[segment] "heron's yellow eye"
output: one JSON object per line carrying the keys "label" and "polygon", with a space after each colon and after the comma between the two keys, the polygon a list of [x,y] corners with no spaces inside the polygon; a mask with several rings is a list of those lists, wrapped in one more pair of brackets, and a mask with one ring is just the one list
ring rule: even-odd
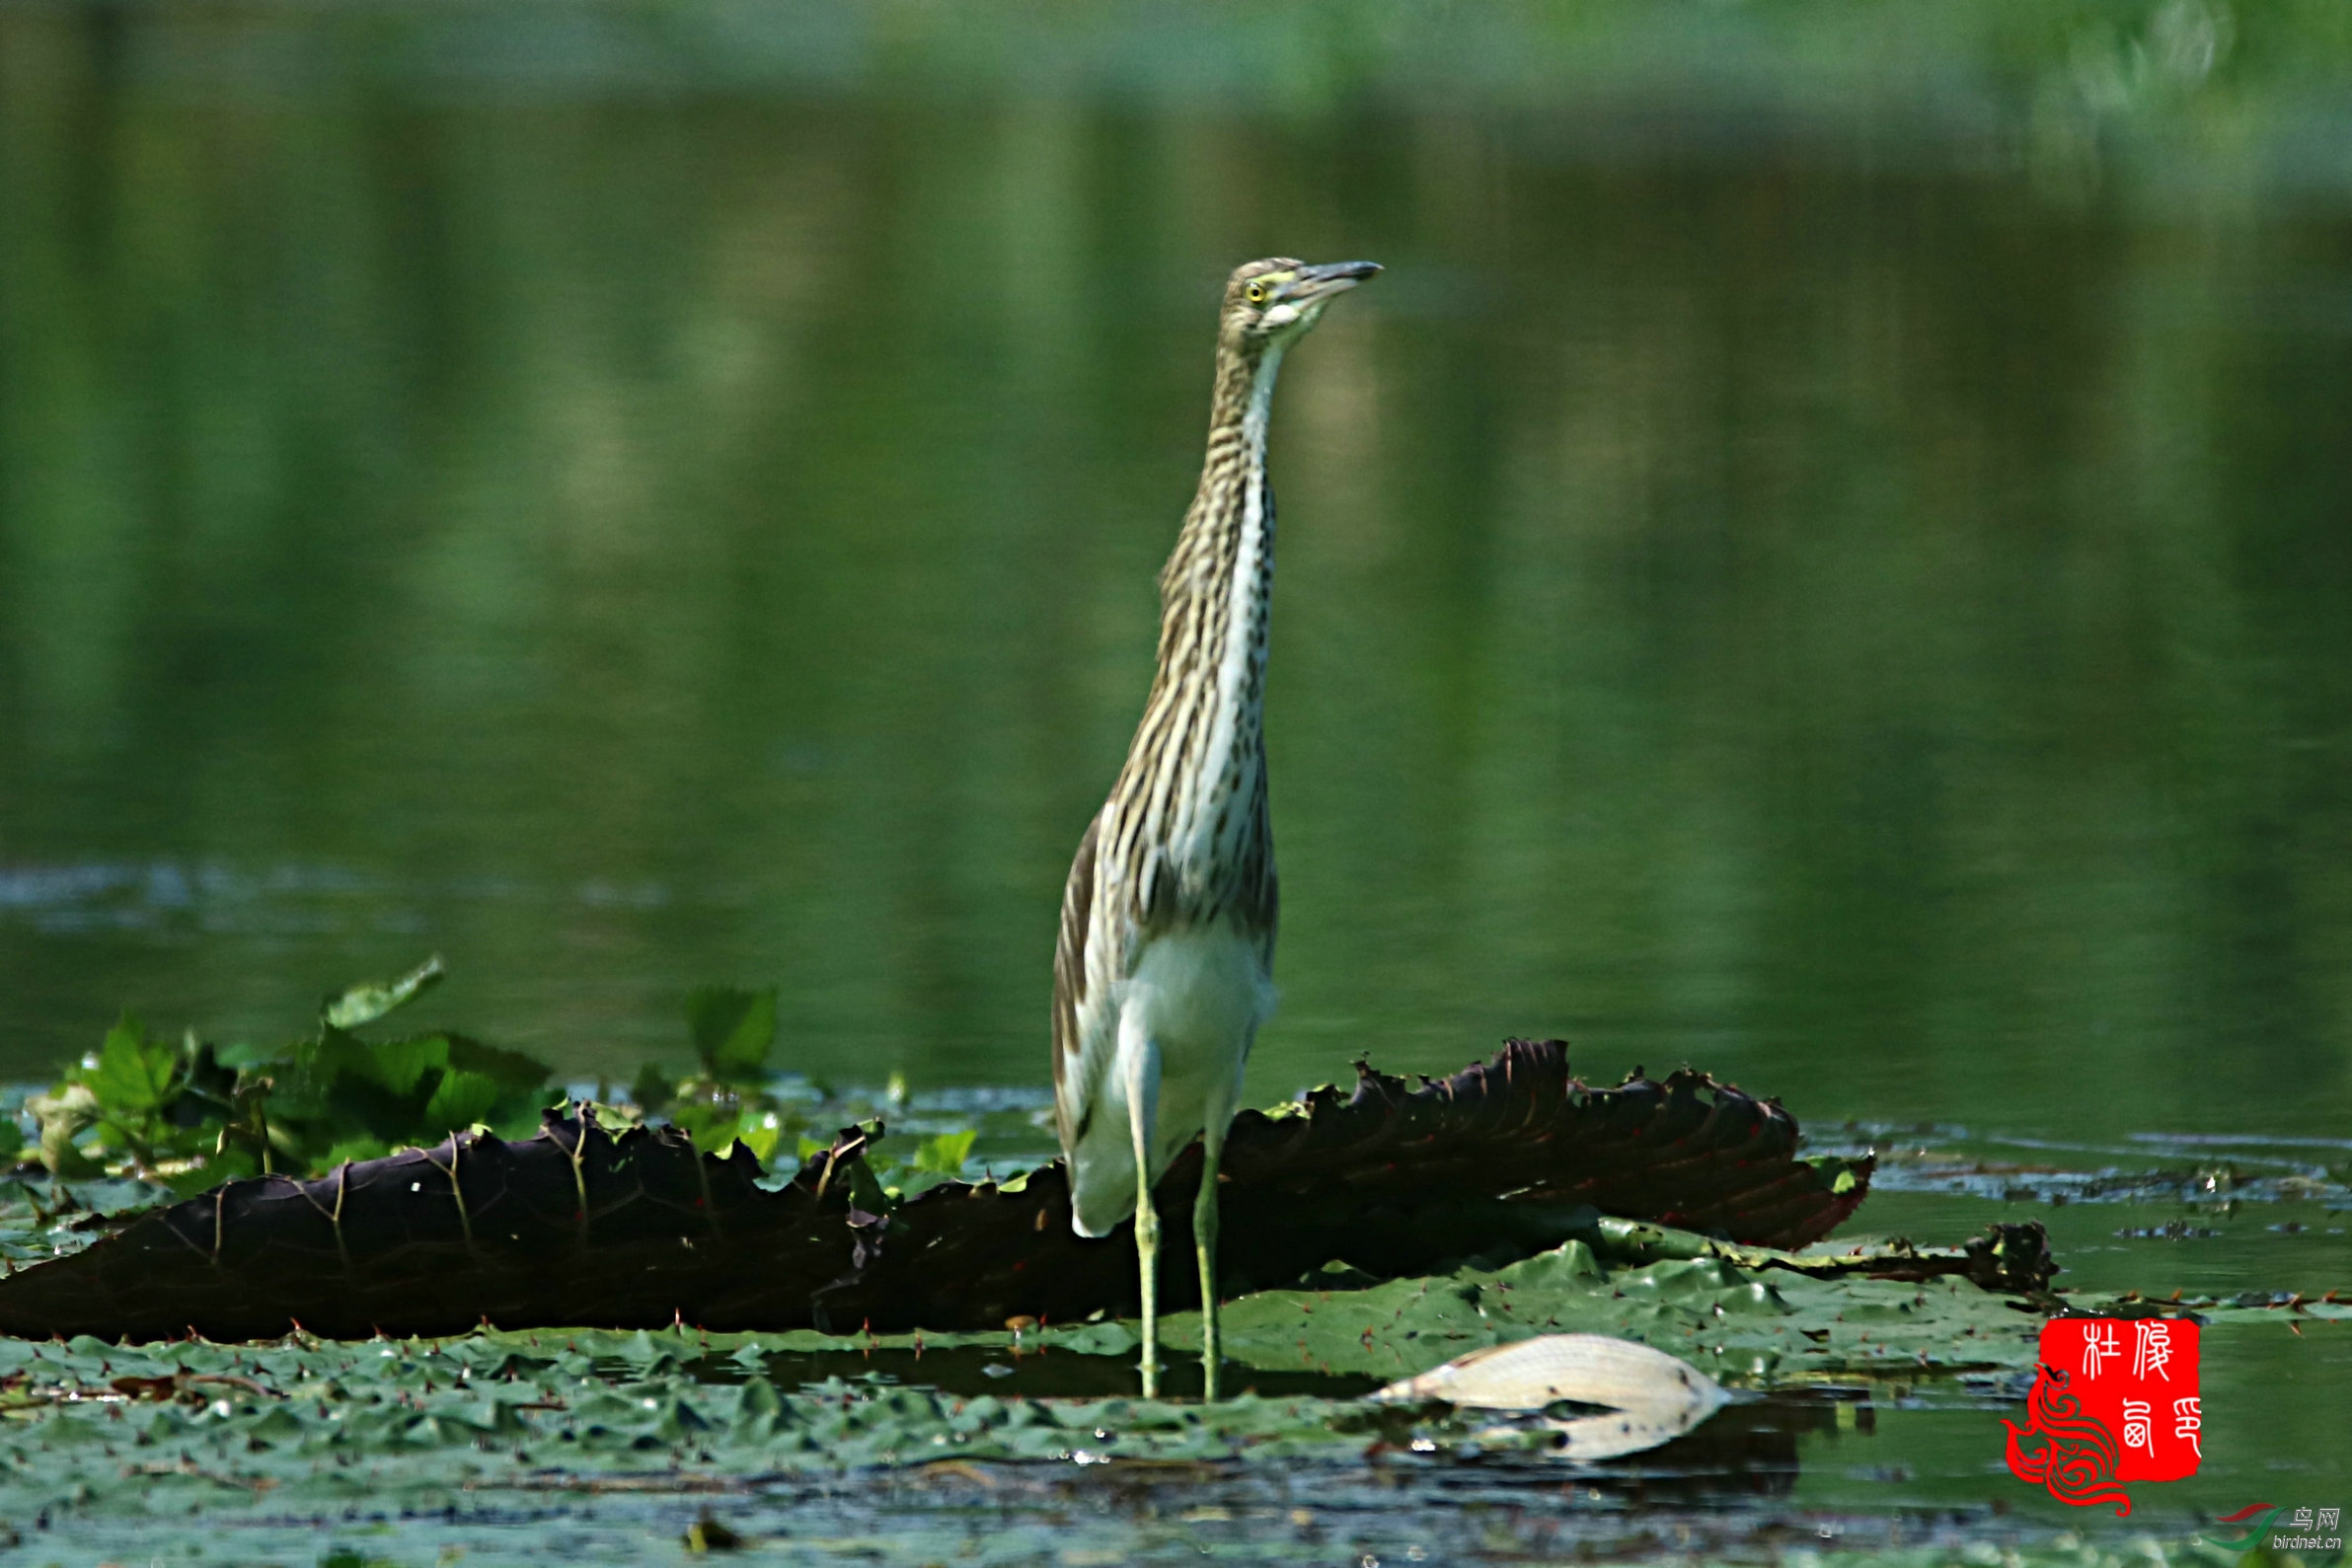
{"label": "heron's yellow eye", "polygon": [[1246,296],[1250,303],[1261,306],[1266,302],[1269,292],[1267,284],[1262,280],[1254,280],[1249,284],[1246,290]]}

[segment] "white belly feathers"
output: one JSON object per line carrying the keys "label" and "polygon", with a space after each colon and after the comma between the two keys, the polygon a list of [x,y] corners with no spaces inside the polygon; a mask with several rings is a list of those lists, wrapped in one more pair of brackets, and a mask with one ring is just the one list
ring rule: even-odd
{"label": "white belly feathers", "polygon": [[1150,1128],[1151,1175],[1155,1183],[1175,1155],[1214,1118],[1221,1124],[1232,1116],[1248,1051],[1256,1028],[1272,1011],[1275,994],[1257,943],[1223,925],[1171,933],[1148,940],[1129,979],[1116,983],[1101,1023],[1116,1036],[1114,1053],[1074,1162],[1074,1223],[1079,1234],[1101,1236],[1133,1214],[1137,1193],[1127,1089],[1139,1066],[1145,1075],[1145,1104],[1153,1102],[1150,1079],[1157,1076],[1157,1109]]}

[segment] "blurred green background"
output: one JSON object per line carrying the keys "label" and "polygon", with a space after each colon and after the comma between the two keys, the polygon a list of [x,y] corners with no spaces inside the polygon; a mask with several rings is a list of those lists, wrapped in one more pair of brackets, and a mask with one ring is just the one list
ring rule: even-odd
{"label": "blurred green background", "polygon": [[679,998],[703,980],[781,983],[784,1065],[856,1082],[1044,1083],[1051,935],[1067,857],[1117,766],[1151,671],[1155,574],[1197,471],[1217,281],[1255,254],[1386,262],[1290,362],[1273,437],[1284,523],[1268,718],[1284,893],[1280,1013],[1259,1042],[1251,1095],[1270,1100],[1347,1065],[1451,1069],[1509,1033],[1568,1035],[1590,1071],[1697,1062],[1821,1120],[1939,1118],[2028,1132],[2342,1134],[2352,1089],[2352,11],[2332,2],[1950,0],[1850,4],[90,4],[0,12],[0,1074],[27,1079],[91,1046],[119,1007],[227,1037],[292,1034],[325,989],[447,953],[435,1013],[586,1076],[683,1052]]}

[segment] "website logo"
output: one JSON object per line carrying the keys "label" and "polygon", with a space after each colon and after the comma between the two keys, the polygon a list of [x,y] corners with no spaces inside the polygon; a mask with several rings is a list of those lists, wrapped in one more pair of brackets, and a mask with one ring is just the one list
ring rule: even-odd
{"label": "website logo", "polygon": [[2216,1520],[2216,1526],[2244,1526],[2250,1521],[2250,1527],[2233,1535],[2204,1534],[2202,1538],[2229,1551],[2245,1552],[2264,1547],[2281,1552],[2340,1552],[2343,1543],[2340,1533],[2341,1507],[2328,1508],[2297,1507],[2291,1511],[2283,1506],[2257,1503]]}
{"label": "website logo", "polygon": [[2238,1526],[2251,1520],[2252,1525],[2241,1533],[2234,1536],[2203,1534],[2203,1539],[2231,1551],[2249,1551],[2266,1532],[2274,1517],[2282,1511],[2281,1506],[2257,1503],[2216,1520],[2217,1526]]}

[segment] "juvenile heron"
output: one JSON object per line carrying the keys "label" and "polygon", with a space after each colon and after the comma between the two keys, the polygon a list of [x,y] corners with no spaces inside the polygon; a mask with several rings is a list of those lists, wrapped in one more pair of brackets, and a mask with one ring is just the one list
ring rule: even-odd
{"label": "juvenile heron", "polygon": [[1197,490],[1160,580],[1162,607],[1157,668],[1143,717],[1109,797],[1082,837],[1066,888],[1054,969],[1053,1034],[1057,1131],[1070,1168],[1074,1230],[1098,1237],[1134,1215],[1142,1303],[1141,1381],[1147,1398],[1158,1393],[1157,1222],[1151,1191],[1173,1157],[1199,1132],[1205,1156],[1193,1220],[1203,1307],[1205,1397],[1217,1398],[1220,1349],[1215,1269],[1218,1165],[1255,1030],[1270,1010],[1277,899],[1261,723],[1276,513],[1264,464],[1270,405],[1283,352],[1313,327],[1331,298],[1380,270],[1368,261],[1315,265],[1279,259],[1248,262],[1234,271],[1223,295],[1207,454]]}

